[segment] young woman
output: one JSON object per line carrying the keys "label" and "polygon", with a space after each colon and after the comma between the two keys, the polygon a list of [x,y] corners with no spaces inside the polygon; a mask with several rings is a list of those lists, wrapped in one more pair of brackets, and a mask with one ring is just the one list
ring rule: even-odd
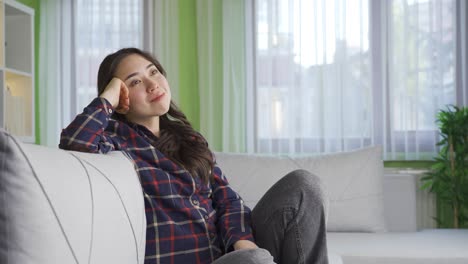
{"label": "young woman", "polygon": [[225,176],[217,165],[204,137],[194,130],[184,115],[171,100],[171,91],[161,64],[149,54],[135,48],[125,48],[107,56],[100,65],[98,76],[98,95],[70,125],[62,131],[60,145],[62,149],[99,153],[107,153],[114,150],[125,151],[133,160],[143,188],[147,222],[145,263],[215,263],[219,264],[240,263],[327,263],[324,208],[318,178],[305,171],[296,171],[287,175],[271,188],[255,208],[252,213],[235,191],[231,189]]}

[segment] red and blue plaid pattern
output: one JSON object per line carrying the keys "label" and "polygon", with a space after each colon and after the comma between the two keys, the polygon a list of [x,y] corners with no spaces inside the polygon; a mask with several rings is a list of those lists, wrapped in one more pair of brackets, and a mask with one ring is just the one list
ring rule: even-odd
{"label": "red and blue plaid pattern", "polygon": [[186,170],[167,158],[150,143],[158,140],[150,131],[143,126],[118,121],[110,118],[113,111],[111,104],[103,98],[96,98],[85,108],[83,113],[77,116],[71,124],[62,131],[59,147],[63,149],[97,153],[105,153],[116,150],[125,151],[132,158],[143,187],[147,222],[145,263],[210,263],[223,254],[232,250],[233,244],[239,240],[253,240],[250,219],[250,210],[243,202],[237,193],[231,189],[225,176],[217,165],[214,169],[214,182],[204,185],[199,178],[195,178]]}

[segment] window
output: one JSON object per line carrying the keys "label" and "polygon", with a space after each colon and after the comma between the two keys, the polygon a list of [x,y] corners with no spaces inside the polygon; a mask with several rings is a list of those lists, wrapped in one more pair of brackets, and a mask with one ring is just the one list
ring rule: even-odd
{"label": "window", "polygon": [[271,153],[325,153],[350,150],[372,145],[384,145],[385,159],[430,159],[436,151],[438,136],[435,117],[438,110],[448,104],[456,104],[456,24],[455,1],[431,0],[361,0],[357,1],[335,0],[328,1],[308,0],[256,0],[254,5],[255,27],[255,95],[256,127],[253,141],[256,152]]}

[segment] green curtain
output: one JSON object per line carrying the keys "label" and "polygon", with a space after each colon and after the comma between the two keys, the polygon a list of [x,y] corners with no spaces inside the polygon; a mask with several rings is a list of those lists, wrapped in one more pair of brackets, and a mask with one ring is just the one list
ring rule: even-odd
{"label": "green curtain", "polygon": [[236,0],[224,0],[223,3],[223,61],[224,59],[223,68],[224,73],[223,84],[223,129],[222,133],[223,139],[222,151],[233,152],[246,152],[247,148],[246,143],[246,135],[247,115],[252,113],[248,113],[246,96],[247,88],[246,42],[245,7],[245,2]]}
{"label": "green curtain", "polygon": [[223,125],[222,121],[223,109],[223,67],[222,24],[222,7],[223,1],[203,0],[197,0],[197,16],[198,60],[198,74],[200,117],[199,116],[200,126],[200,132],[208,139],[210,146],[213,150],[222,150],[222,139]]}
{"label": "green curtain", "polygon": [[213,151],[245,151],[245,81],[244,8],[244,1],[232,0],[219,1],[215,0],[178,0],[173,2],[169,0],[157,0],[154,6],[154,21],[153,28],[155,35],[153,42],[153,49],[158,56],[168,72],[168,79],[174,94],[174,99],[188,118],[192,125],[206,137]]}

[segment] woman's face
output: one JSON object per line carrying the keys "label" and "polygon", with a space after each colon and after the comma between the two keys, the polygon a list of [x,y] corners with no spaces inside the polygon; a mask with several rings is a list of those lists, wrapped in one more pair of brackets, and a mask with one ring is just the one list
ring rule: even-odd
{"label": "woman's face", "polygon": [[126,118],[130,121],[136,123],[144,124],[156,117],[156,118],[168,112],[170,106],[171,96],[169,85],[165,77],[157,68],[154,64],[138,54],[131,54],[123,59],[118,66],[116,71],[115,76],[123,81],[128,86],[130,106]]}

